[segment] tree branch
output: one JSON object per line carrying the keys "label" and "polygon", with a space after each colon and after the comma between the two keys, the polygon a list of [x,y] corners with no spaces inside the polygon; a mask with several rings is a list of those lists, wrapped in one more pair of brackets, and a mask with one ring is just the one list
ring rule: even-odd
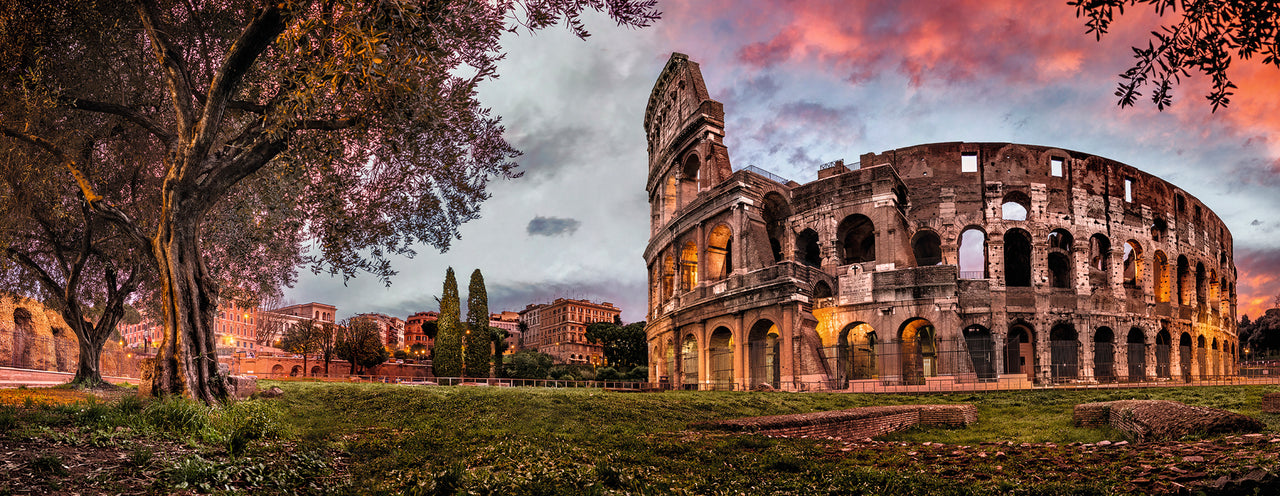
{"label": "tree branch", "polygon": [[153,52],[164,71],[177,118],[178,138],[185,142],[189,140],[194,125],[195,113],[193,106],[193,86],[181,55],[157,26],[159,15],[153,2],[149,0],[135,0],[135,4],[147,35],[151,42]]}
{"label": "tree branch", "polygon": [[166,145],[172,142],[174,136],[140,113],[130,108],[121,105],[71,97],[67,97],[59,101],[60,104],[73,109],[116,115],[136,124],[150,132]]}
{"label": "tree branch", "polygon": [[357,126],[362,120],[360,117],[350,117],[328,120],[307,120],[301,121],[294,125],[294,129],[301,130],[324,130],[329,131],[346,129]]}

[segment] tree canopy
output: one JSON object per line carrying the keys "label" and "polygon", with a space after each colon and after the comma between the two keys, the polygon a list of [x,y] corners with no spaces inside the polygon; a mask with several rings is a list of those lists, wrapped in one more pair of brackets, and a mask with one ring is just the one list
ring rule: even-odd
{"label": "tree canopy", "polygon": [[[497,75],[503,33],[519,30],[535,31],[562,22],[578,37],[588,36],[579,16],[584,9],[605,10],[619,24],[640,28],[656,20],[655,0],[552,0],[501,2],[395,2],[292,0],[262,4],[208,0],[108,2],[53,0],[45,2],[4,2],[0,10],[0,134],[46,153],[40,164],[44,177],[57,178],[130,241],[154,263],[163,337],[150,394],[182,393],[216,405],[227,393],[216,364],[214,319],[223,290],[234,291],[215,276],[239,262],[249,271],[292,275],[292,262],[305,261],[314,271],[351,276],[364,271],[390,281],[392,255],[412,255],[419,243],[446,250],[460,224],[476,217],[491,179],[516,177],[516,151],[505,141],[499,119],[477,101],[476,85]],[[90,148],[83,159],[74,121],[89,115],[142,138],[119,141],[119,149]],[[274,230],[289,256],[275,259],[252,243],[215,245],[207,238],[215,222],[233,236],[248,238],[266,223],[294,227]],[[147,202],[122,197],[88,166],[105,163]],[[243,199],[247,208],[218,211]]]}
{"label": "tree canopy", "polygon": [[346,320],[343,325],[338,328],[337,338],[334,347],[334,356],[349,361],[351,373],[355,374],[358,370],[366,370],[381,364],[390,359],[390,354],[383,343],[380,328],[372,319],[357,317]]}
{"label": "tree canopy", "polygon": [[1172,104],[1172,88],[1193,71],[1206,75],[1212,80],[1211,92],[1206,96],[1213,110],[1228,106],[1235,87],[1227,73],[1234,59],[1247,60],[1261,55],[1263,64],[1280,67],[1280,2],[1243,0],[1070,0],[1068,4],[1077,8],[1077,17],[1085,17],[1087,30],[1100,40],[1108,31],[1116,15],[1123,15],[1126,7],[1149,6],[1162,18],[1167,14],[1177,17],[1176,21],[1151,32],[1152,38],[1145,47],[1133,47],[1135,64],[1119,76],[1121,80],[1115,93],[1121,107],[1133,105],[1145,86],[1152,86],[1150,98],[1160,111]]}
{"label": "tree canopy", "polygon": [[646,341],[645,322],[642,321],[625,325],[609,322],[599,322],[588,325],[585,335],[589,342],[602,344],[604,356],[609,364],[615,366],[634,367],[648,364],[648,359]]}
{"label": "tree canopy", "polygon": [[471,377],[489,377],[491,372],[491,360],[492,356],[491,341],[487,295],[483,277],[480,270],[476,268],[471,275],[468,296],[468,307],[465,360],[466,366],[466,376]]}
{"label": "tree canopy", "polygon": [[433,367],[435,375],[439,377],[460,377],[462,370],[462,325],[460,321],[460,304],[455,275],[451,266],[447,270],[440,301],[440,314],[436,323],[438,328],[437,335],[433,350]]}

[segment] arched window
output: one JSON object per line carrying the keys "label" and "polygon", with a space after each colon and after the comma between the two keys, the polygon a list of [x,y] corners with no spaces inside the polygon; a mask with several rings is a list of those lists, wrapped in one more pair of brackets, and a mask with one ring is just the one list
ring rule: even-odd
{"label": "arched window", "polygon": [[674,258],[669,254],[664,257],[662,272],[662,296],[664,301],[670,299],[674,293],[674,287],[676,268]]}
{"label": "arched window", "polygon": [[1146,348],[1147,344],[1145,335],[1140,328],[1132,327],[1127,337],[1127,347],[1128,375],[1129,381],[1140,381],[1146,379]]}
{"label": "arched window", "polygon": [[1141,286],[1142,274],[1142,269],[1141,258],[1142,250],[1139,244],[1134,240],[1128,240],[1123,247],[1123,283],[1126,287],[1137,288]]}
{"label": "arched window", "polygon": [[859,214],[851,214],[841,221],[837,229],[837,239],[839,243],[840,255],[843,264],[870,262],[876,260],[875,229],[871,220],[866,216]]}
{"label": "arched window", "polygon": [[1196,305],[1203,305],[1207,304],[1207,296],[1206,271],[1203,262],[1197,263],[1195,278],[1195,285]]}
{"label": "arched window", "polygon": [[1007,220],[1023,221],[1027,220],[1030,209],[1030,199],[1025,193],[1018,191],[1008,193],[1002,202],[1002,219]]}
{"label": "arched window", "polygon": [[1113,381],[1115,377],[1114,364],[1114,334],[1110,328],[1105,326],[1097,328],[1094,334],[1094,374],[1098,381],[1107,382]]}
{"label": "arched window", "polygon": [[770,192],[764,196],[762,215],[773,258],[774,263],[782,262],[783,258],[782,237],[786,231],[786,223],[791,214],[789,205],[783,196],[775,192]]}
{"label": "arched window", "polygon": [[1180,255],[1177,260],[1177,273],[1178,295],[1179,305],[1188,306],[1192,304],[1193,292],[1194,288],[1188,260],[1185,255]]}
{"label": "arched window", "polygon": [[915,257],[917,266],[925,266],[938,265],[942,263],[942,255],[940,238],[935,232],[927,230],[922,230],[917,233],[912,243],[913,250]]}
{"label": "arched window", "polygon": [[964,230],[960,235],[958,254],[959,275],[961,279],[986,279],[986,235],[983,231],[972,227]]}
{"label": "arched window", "polygon": [[1162,251],[1156,250],[1153,262],[1155,273],[1155,292],[1156,302],[1170,302],[1170,282],[1168,262],[1167,256]]}
{"label": "arched window", "polygon": [[824,281],[819,281],[814,286],[812,292],[813,298],[820,299],[831,298],[833,295],[831,287]]}
{"label": "arched window", "polygon": [[821,264],[821,255],[819,245],[819,237],[817,232],[812,229],[805,229],[796,237],[796,246],[799,252],[801,262],[812,267],[819,267]]}
{"label": "arched window", "polygon": [[700,180],[701,166],[701,162],[696,154],[691,153],[686,158],[682,167],[680,183],[682,200],[682,207],[691,203],[702,189]]}
{"label": "arched window", "polygon": [[719,224],[712,230],[708,238],[705,258],[707,266],[707,276],[709,280],[716,280],[725,278],[732,270],[731,246],[732,231],[726,224]]}
{"label": "arched window", "polygon": [[677,207],[677,191],[679,186],[674,173],[668,176],[664,182],[661,201],[662,205],[662,209],[661,224],[665,225],[674,218]]}
{"label": "arched window", "polygon": [[1010,229],[1004,235],[1004,259],[1005,285],[1011,287],[1031,287],[1031,248],[1030,236],[1026,231],[1019,229]]}
{"label": "arched window", "polygon": [[1048,237],[1048,243],[1047,266],[1049,270],[1050,286],[1056,288],[1072,288],[1072,248],[1073,240],[1071,234],[1063,229],[1058,229],[1051,232]]}
{"label": "arched window", "polygon": [[1093,235],[1090,239],[1090,278],[1091,284],[1095,287],[1103,287],[1109,284],[1110,257],[1111,249],[1109,239],[1104,235],[1099,233]]}
{"label": "arched window", "polygon": [[1070,380],[1078,377],[1079,363],[1079,344],[1077,332],[1071,324],[1063,323],[1054,326],[1050,332],[1050,377],[1057,381]]}

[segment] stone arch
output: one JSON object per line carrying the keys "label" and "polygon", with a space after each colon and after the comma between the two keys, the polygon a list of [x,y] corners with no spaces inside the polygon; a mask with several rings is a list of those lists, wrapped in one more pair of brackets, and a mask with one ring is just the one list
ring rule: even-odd
{"label": "stone arch", "polygon": [[662,276],[662,299],[665,301],[671,299],[674,295],[676,268],[674,258],[668,253],[663,257]]}
{"label": "stone arch", "polygon": [[284,374],[284,368],[281,364],[277,364],[272,367],[271,372],[274,376],[280,376]]}
{"label": "stone arch", "polygon": [[942,264],[943,260],[941,246],[941,240],[937,233],[931,230],[919,230],[913,238],[912,243],[913,252],[917,266],[929,266]]}
{"label": "stone arch", "polygon": [[661,203],[662,207],[662,214],[661,218],[664,225],[672,220],[678,207],[677,202],[678,181],[674,174],[668,174],[663,182],[662,189]]}
{"label": "stone arch", "polygon": [[1005,343],[1005,374],[1025,374],[1030,381],[1035,379],[1035,351],[1034,330],[1032,326],[1024,321],[1019,320],[1010,324]]}
{"label": "stone arch", "polygon": [[847,388],[850,380],[859,380],[874,379],[880,377],[878,359],[879,339],[873,327],[863,322],[854,322],[845,326],[841,331],[838,338],[837,379],[838,387]]}
{"label": "stone arch", "polygon": [[837,245],[842,264],[873,262],[877,259],[875,242],[876,234],[874,225],[870,218],[861,214],[850,214],[841,221],[837,228]]}
{"label": "stone arch", "polygon": [[1222,375],[1222,362],[1219,345],[1219,341],[1217,337],[1214,337],[1211,342],[1210,373],[1214,378]]}
{"label": "stone arch", "polygon": [[898,330],[903,382],[907,384],[925,384],[925,377],[937,377],[938,358],[935,327],[926,319],[917,317],[906,320]]}
{"label": "stone arch", "polygon": [[1073,237],[1067,229],[1058,228],[1049,233],[1048,238],[1047,266],[1049,273],[1050,286],[1054,288],[1071,288],[1073,284],[1073,270],[1072,253]]}
{"label": "stone arch", "polygon": [[1191,382],[1192,376],[1194,351],[1192,338],[1189,333],[1183,332],[1180,336],[1179,348],[1180,364],[1180,373],[1184,381]]}
{"label": "stone arch", "polygon": [[1090,257],[1089,261],[1090,281],[1092,287],[1099,288],[1106,287],[1110,282],[1110,270],[1111,244],[1109,239],[1105,234],[1097,233],[1090,237]]}
{"label": "stone arch", "polygon": [[292,377],[298,377],[302,372],[302,365],[295,365],[291,367],[289,375]]}
{"label": "stone arch", "polygon": [[1208,370],[1207,365],[1207,357],[1206,340],[1204,335],[1199,335],[1196,340],[1197,346],[1196,354],[1197,368],[1201,379],[1206,378]]}
{"label": "stone arch", "polygon": [[780,387],[781,367],[780,361],[781,357],[780,350],[781,341],[779,328],[774,322],[768,319],[759,319],[750,329],[747,340],[748,348],[748,361],[749,383],[753,388],[759,385],[766,384],[776,389]]}
{"label": "stone arch", "polygon": [[708,338],[707,351],[711,386],[718,390],[728,390],[733,388],[734,366],[734,340],[732,331],[728,328],[722,326],[714,329]]}
{"label": "stone arch", "polygon": [[1031,211],[1031,202],[1030,198],[1025,192],[1019,191],[1011,191],[1004,196],[1001,205],[1001,218],[1005,220],[1024,221],[1028,219]]}
{"label": "stone arch", "polygon": [[1080,345],[1077,331],[1071,323],[1062,322],[1055,325],[1051,328],[1049,336],[1050,340],[1050,379],[1056,382],[1073,380],[1079,377],[1079,365]]}
{"label": "stone arch", "polygon": [[1123,245],[1123,286],[1130,288],[1140,288],[1144,273],[1144,269],[1142,261],[1142,249],[1140,244],[1135,240],[1130,239]]}
{"label": "stone arch", "polygon": [[1115,340],[1113,331],[1109,327],[1103,326],[1096,329],[1093,336],[1094,356],[1094,374],[1097,381],[1104,382],[1110,382],[1115,380]]}
{"label": "stone arch", "polygon": [[828,283],[824,281],[819,281],[813,285],[812,296],[815,300],[820,300],[834,297],[832,289]]}
{"label": "stone arch", "polygon": [[1004,236],[1004,261],[1005,283],[1007,287],[1028,287],[1032,286],[1031,275],[1032,271],[1031,264],[1032,247],[1030,234],[1024,230],[1015,228],[1007,231]]}
{"label": "stone arch", "polygon": [[1166,379],[1171,377],[1171,336],[1167,329],[1162,329],[1156,334],[1155,343],[1156,377]]}
{"label": "stone arch", "polygon": [[732,270],[732,230],[727,224],[720,224],[711,230],[706,241],[706,252],[704,257],[707,266],[706,273],[708,280],[717,280],[725,278]]}
{"label": "stone arch", "polygon": [[[677,379],[676,347],[675,338],[668,334],[663,342],[663,353],[664,371],[668,381],[674,383]],[[572,359],[577,359],[577,356],[573,356]]]}
{"label": "stone arch", "polygon": [[1188,258],[1184,255],[1179,255],[1177,262],[1178,301],[1180,306],[1191,306],[1194,288]]}
{"label": "stone arch", "polygon": [[33,366],[32,350],[35,346],[35,331],[31,312],[23,307],[15,307],[12,315],[13,321],[13,341],[11,361],[12,366],[19,368],[29,368]]}
{"label": "stone arch", "polygon": [[702,162],[697,154],[691,152],[685,158],[681,166],[680,183],[681,193],[683,206],[691,203],[704,188]]}
{"label": "stone arch", "polygon": [[796,246],[799,257],[799,261],[808,266],[817,267],[821,266],[821,255],[818,232],[810,228],[804,230],[796,236]]}
{"label": "stone arch", "polygon": [[991,330],[981,325],[974,324],[963,328],[962,333],[973,369],[979,380],[986,381],[994,380],[998,377],[996,369],[995,349]]}
{"label": "stone arch", "polygon": [[700,344],[696,333],[690,332],[685,334],[681,341],[680,350],[681,370],[682,368],[681,384],[686,388],[697,385],[700,381],[699,354]]}
{"label": "stone arch", "polygon": [[1155,287],[1154,294],[1157,302],[1170,302],[1170,279],[1168,259],[1163,251],[1157,250],[1154,255],[1153,260],[1153,265],[1155,270],[1154,281]]}
{"label": "stone arch", "polygon": [[697,244],[693,241],[686,242],[681,250],[680,261],[680,287],[681,291],[690,291],[694,289],[698,282],[698,251]]}
{"label": "stone arch", "polygon": [[772,191],[764,195],[763,199],[762,216],[774,263],[780,262],[784,259],[783,250],[784,233],[786,232],[786,224],[792,213],[788,202],[781,194]]}
{"label": "stone arch", "polygon": [[1140,327],[1132,327],[1129,332],[1126,339],[1127,349],[1128,373],[1128,380],[1132,382],[1145,380],[1146,376],[1146,348],[1147,344],[1145,335]]}
{"label": "stone arch", "polygon": [[979,227],[973,226],[967,226],[957,239],[958,253],[958,266],[960,279],[985,279],[987,275],[987,233]]}
{"label": "stone arch", "polygon": [[318,366],[313,366],[310,371],[310,376],[319,376],[323,373],[323,369],[320,366],[316,365]]}

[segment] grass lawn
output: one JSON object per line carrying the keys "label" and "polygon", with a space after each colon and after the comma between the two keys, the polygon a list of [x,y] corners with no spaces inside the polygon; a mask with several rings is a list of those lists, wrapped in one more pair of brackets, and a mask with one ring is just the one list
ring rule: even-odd
{"label": "grass lawn", "polygon": [[[1263,419],[1270,431],[1280,436],[1280,417],[1259,412],[1261,397],[1280,386],[1007,392],[925,395],[705,392],[617,393],[586,389],[567,390],[471,387],[416,387],[391,385],[264,381],[259,387],[279,386],[286,391],[282,398],[251,400],[212,412],[185,401],[141,402],[133,398],[65,404],[9,399],[0,409],[0,493],[54,492],[168,493],[177,491],[275,493],[548,494],[1063,494],[1179,491],[1224,478],[1236,479],[1247,473],[1280,472],[1280,444],[1229,436],[1102,448],[1091,444],[1125,439],[1116,431],[1071,426],[1071,409],[1074,404],[1119,399],[1166,399],[1230,410]],[[872,443],[730,435],[699,431],[690,426],[707,420],[908,403],[972,403],[979,409],[979,423],[964,429],[920,429],[898,433]]]}

